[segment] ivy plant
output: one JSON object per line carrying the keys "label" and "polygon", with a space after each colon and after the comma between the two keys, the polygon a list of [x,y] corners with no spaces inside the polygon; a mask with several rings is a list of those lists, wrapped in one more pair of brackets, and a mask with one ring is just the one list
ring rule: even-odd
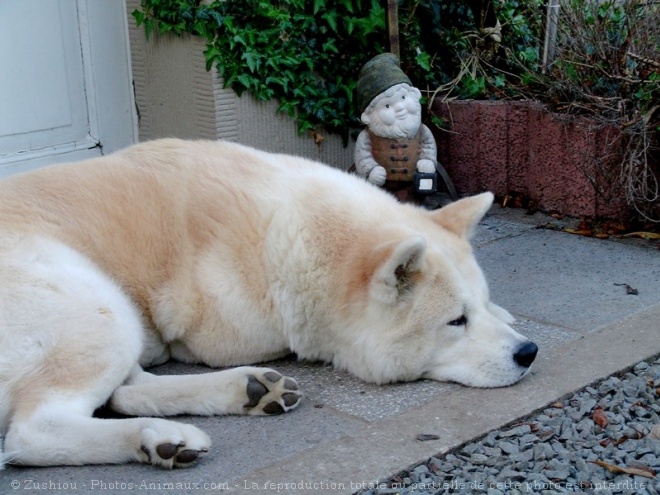
{"label": "ivy plant", "polygon": [[[324,131],[339,133],[346,142],[351,129],[359,125],[354,93],[360,68],[373,56],[388,49],[385,2],[380,0],[222,0],[201,2],[197,0],[142,0],[140,9],[133,12],[138,25],[143,25],[147,33],[191,33],[205,38],[207,69],[216,66],[227,85],[239,94],[247,91],[258,99],[279,101],[279,109],[296,119],[300,133]],[[484,53],[473,42],[476,24],[466,2],[450,2],[439,0],[399,0],[399,13],[402,68],[425,95],[431,95],[437,87],[455,80],[454,94],[459,97],[485,98],[506,93],[512,69],[503,50],[488,58],[488,63],[461,75],[465,61],[480,62],[483,57],[474,58],[473,53]],[[506,32],[505,41],[528,67],[535,64],[537,49],[532,44],[537,26],[529,15],[543,0],[520,1],[504,0],[498,6],[498,14]]]}
{"label": "ivy plant", "polygon": [[203,37],[207,42],[205,54],[208,70],[215,64],[226,84],[240,95],[246,91],[258,99],[279,101],[279,110],[296,119],[300,133],[317,130],[321,127],[327,131],[340,134],[346,142],[351,128],[358,124],[353,100],[358,73],[362,65],[372,56],[385,50],[386,33],[384,8],[379,0],[338,0],[334,2],[297,0],[266,1],[262,0],[224,0],[200,4],[194,0],[142,0],[142,9],[132,13],[139,25],[144,25],[147,34],[154,32],[179,34],[186,32]]}

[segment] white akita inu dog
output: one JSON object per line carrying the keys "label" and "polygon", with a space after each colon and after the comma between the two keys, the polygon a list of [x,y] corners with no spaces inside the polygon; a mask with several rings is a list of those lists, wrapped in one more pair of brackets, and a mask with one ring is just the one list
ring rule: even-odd
{"label": "white akita inu dog", "polygon": [[[230,143],[163,140],[144,143],[100,159],[48,168],[0,181],[0,434],[5,435],[5,459],[20,465],[45,465],[144,462],[165,467],[188,466],[209,449],[209,437],[193,426],[144,416],[281,413],[296,407],[301,399],[295,381],[267,368],[241,367],[202,375],[154,376],[141,369],[170,359],[221,367],[263,362],[294,352],[302,359],[325,360],[375,384],[429,378],[480,387],[506,386],[519,380],[529,369],[538,348],[509,327],[510,314],[489,302],[488,287],[471,251],[467,236],[492,204],[491,193],[461,200],[434,213],[398,203],[393,197],[356,177],[300,158],[269,154]],[[94,410],[107,402],[113,410],[138,418],[102,419],[92,417]]]}

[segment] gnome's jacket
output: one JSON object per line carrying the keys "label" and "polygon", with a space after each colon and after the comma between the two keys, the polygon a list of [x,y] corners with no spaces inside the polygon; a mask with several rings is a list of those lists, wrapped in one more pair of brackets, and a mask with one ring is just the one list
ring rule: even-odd
{"label": "gnome's jacket", "polygon": [[399,139],[382,137],[375,134],[369,129],[365,129],[360,133],[356,145],[356,169],[359,175],[366,177],[376,165],[382,166],[387,172],[387,181],[413,181],[417,163],[421,159],[428,159],[435,162],[436,158],[436,148],[435,141],[431,132],[425,125],[421,125],[416,135],[412,138]]}

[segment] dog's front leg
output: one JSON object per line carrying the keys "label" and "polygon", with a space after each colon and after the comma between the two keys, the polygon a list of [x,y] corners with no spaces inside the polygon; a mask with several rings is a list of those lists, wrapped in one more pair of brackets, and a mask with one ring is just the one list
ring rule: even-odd
{"label": "dog's front leg", "polygon": [[301,397],[297,383],[291,378],[285,377],[270,368],[240,367],[206,374],[160,376],[145,372],[137,365],[132,371],[127,382],[116,390],[112,396],[109,404],[112,409],[123,414],[138,416],[167,416],[183,414],[208,415],[240,414],[259,415],[269,415],[283,413],[293,409],[299,405]]}

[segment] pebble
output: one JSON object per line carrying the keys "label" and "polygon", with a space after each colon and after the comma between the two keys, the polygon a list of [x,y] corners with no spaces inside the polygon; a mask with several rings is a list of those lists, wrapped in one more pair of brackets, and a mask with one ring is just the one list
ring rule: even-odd
{"label": "pebble", "polygon": [[525,435],[531,432],[531,428],[529,424],[525,424],[500,433],[500,438],[505,438],[513,436],[520,436]]}
{"label": "pebble", "polygon": [[527,450],[510,456],[509,459],[511,462],[518,463],[524,463],[529,462],[533,459],[534,455],[534,449],[527,449]]}
{"label": "pebble", "polygon": [[[624,375],[610,377],[553,404],[532,418],[524,419],[516,425],[493,431],[481,438],[444,455],[438,455],[398,476],[401,485],[393,492],[388,489],[364,491],[363,495],[384,495],[390,493],[413,495],[460,493],[452,490],[420,489],[452,482],[466,486],[476,483],[468,493],[499,495],[578,493],[590,493],[619,495],[638,494],[660,495],[660,404],[656,390],[660,385],[660,358],[647,362],[640,362]],[[652,469],[659,473],[654,479],[613,472],[595,464],[597,460],[620,467],[643,467]],[[609,421],[604,428],[594,422],[593,413],[599,406]]]}
{"label": "pebble", "polygon": [[486,464],[489,458],[486,455],[482,454],[475,453],[470,456],[470,462],[475,465],[481,465]]}
{"label": "pebble", "polygon": [[502,450],[501,448],[497,448],[487,447],[483,446],[483,453],[488,456],[491,457],[500,457],[502,454]]}
{"label": "pebble", "polygon": [[523,435],[520,439],[519,443],[522,445],[530,444],[539,441],[539,439],[537,435],[533,434],[526,434],[528,435]]}
{"label": "pebble", "polygon": [[520,450],[518,444],[516,443],[504,441],[499,443],[498,447],[502,450],[501,451],[509,455],[515,454],[519,453]]}

